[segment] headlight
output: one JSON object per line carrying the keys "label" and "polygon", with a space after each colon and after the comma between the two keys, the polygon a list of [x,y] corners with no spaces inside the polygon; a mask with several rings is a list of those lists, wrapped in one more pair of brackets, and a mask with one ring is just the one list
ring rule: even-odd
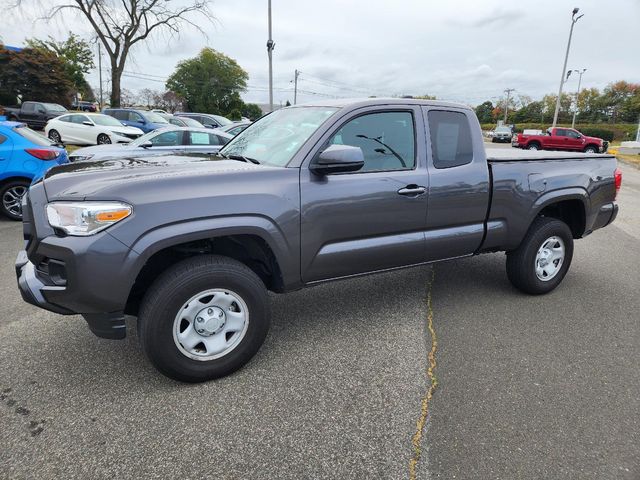
{"label": "headlight", "polygon": [[115,134],[123,137],[127,137],[128,133],[124,132],[116,131],[111,132]]}
{"label": "headlight", "polygon": [[77,236],[86,236],[95,234],[124,219],[131,215],[133,210],[131,206],[127,204],[119,202],[53,202],[46,205],[46,210],[48,221],[51,226],[62,230],[70,235]]}

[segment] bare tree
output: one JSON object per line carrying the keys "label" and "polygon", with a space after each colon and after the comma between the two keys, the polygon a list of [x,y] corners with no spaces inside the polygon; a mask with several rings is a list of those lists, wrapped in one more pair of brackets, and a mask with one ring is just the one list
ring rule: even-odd
{"label": "bare tree", "polygon": [[213,16],[209,8],[210,0],[188,0],[180,2],[169,0],[69,0],[69,2],[55,7],[47,13],[46,18],[52,18],[67,11],[74,11],[87,19],[107,53],[111,68],[111,107],[120,107],[121,85],[121,78],[132,47],[148,38],[152,33],[164,31],[172,35],[179,35],[179,28],[184,25],[189,25],[206,35],[204,30],[190,19],[191,14],[199,14],[209,21],[213,21]]}

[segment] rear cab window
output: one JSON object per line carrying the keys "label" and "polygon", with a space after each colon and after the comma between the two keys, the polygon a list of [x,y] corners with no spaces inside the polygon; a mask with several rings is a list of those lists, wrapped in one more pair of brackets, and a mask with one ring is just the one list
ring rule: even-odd
{"label": "rear cab window", "polygon": [[468,119],[464,113],[451,111],[437,110],[430,110],[428,113],[428,121],[431,143],[431,147],[434,167],[438,169],[442,169],[455,167],[471,163],[473,156],[473,146],[470,127]]}

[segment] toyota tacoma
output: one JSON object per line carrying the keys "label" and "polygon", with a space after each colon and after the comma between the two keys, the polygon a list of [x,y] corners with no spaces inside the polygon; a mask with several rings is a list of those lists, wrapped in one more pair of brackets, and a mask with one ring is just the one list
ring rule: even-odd
{"label": "toyota tacoma", "polygon": [[123,158],[57,166],[31,187],[23,202],[25,250],[18,254],[15,267],[20,290],[25,301],[61,315],[81,314],[97,336],[116,339],[125,337],[125,315],[136,316],[140,343],[149,360],[165,375],[183,381],[203,381],[229,374],[251,359],[264,341],[270,322],[268,291],[283,293],[328,281],[490,252],[506,251],[506,273],[513,286],[528,294],[545,294],[558,286],[572,264],[574,241],[613,222],[619,209],[615,200],[622,179],[613,156],[593,153],[534,152],[505,149],[485,151],[480,125],[472,109],[457,104],[415,99],[369,99],[282,108],[253,123],[212,157],[171,155],[143,158]]}

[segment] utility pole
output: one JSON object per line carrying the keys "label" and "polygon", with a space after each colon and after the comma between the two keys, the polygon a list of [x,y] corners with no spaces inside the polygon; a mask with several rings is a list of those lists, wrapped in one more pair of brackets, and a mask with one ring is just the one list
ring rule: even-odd
{"label": "utility pole", "polygon": [[638,122],[638,128],[636,136],[636,142],[640,142],[640,117],[639,115]]}
{"label": "utility pole", "polygon": [[297,69],[296,69],[294,73],[294,105],[296,105],[297,101],[297,89],[298,77],[300,73]]}
{"label": "utility pole", "polygon": [[508,88],[503,91],[507,94],[505,106],[504,120],[505,126],[507,122],[507,120],[508,109],[510,97],[510,93],[514,91],[516,89],[510,88]]}
{"label": "utility pole", "polygon": [[268,0],[268,37],[267,47],[269,63],[269,99],[270,111],[273,111],[273,86],[272,63],[272,52],[275,46],[275,43],[272,38],[272,25],[271,4],[271,0]]}
{"label": "utility pole", "polygon": [[579,8],[575,7],[572,12],[572,22],[565,55],[562,71],[560,84],[554,115],[552,127],[556,127],[560,107],[563,85],[565,82],[565,74],[571,42],[572,37],[573,29],[576,23],[584,14],[580,15],[576,17],[577,13],[579,12]]}
{"label": "utility pole", "polygon": [[585,68],[581,70],[573,70],[574,72],[579,74],[579,79],[578,88],[576,96],[576,104],[574,110],[572,121],[572,128],[575,128],[576,114],[577,114],[578,106],[578,102],[581,86],[581,81],[582,75],[586,72],[587,68]]}
{"label": "utility pole", "polygon": [[102,72],[101,50],[101,46],[99,42],[98,43],[98,53],[99,75],[99,97],[100,101],[99,110],[102,111],[103,105],[103,93]]}

